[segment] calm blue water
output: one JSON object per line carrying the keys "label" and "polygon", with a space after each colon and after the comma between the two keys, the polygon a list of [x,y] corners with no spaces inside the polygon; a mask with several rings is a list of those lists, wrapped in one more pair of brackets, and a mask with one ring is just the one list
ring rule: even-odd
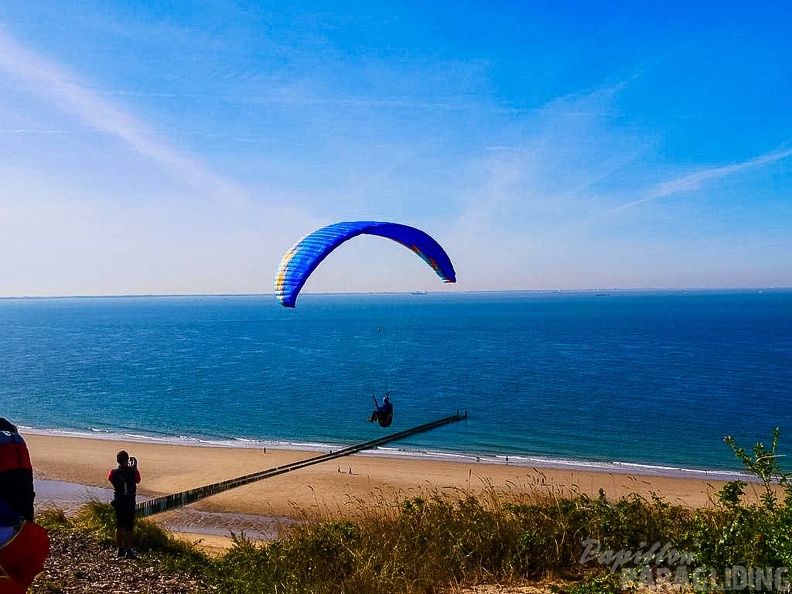
{"label": "calm blue water", "polygon": [[[505,457],[524,462],[539,458],[551,461],[616,462],[698,469],[740,469],[721,439],[731,433],[745,446],[768,439],[773,426],[782,427],[782,448],[792,443],[792,291],[757,292],[545,293],[329,296],[303,295],[295,311],[279,307],[271,296],[32,299],[0,300],[0,414],[27,428],[208,440],[256,440],[270,445],[353,444],[467,409],[469,420],[394,444],[394,448],[419,452]],[[364,422],[372,407],[372,392],[380,397],[389,389],[397,409],[394,424],[388,431]]]}

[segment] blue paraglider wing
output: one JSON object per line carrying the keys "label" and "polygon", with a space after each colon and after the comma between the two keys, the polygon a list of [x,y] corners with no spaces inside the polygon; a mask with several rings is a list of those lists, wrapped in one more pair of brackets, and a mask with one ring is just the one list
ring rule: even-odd
{"label": "blue paraglider wing", "polygon": [[430,236],[417,228],[395,223],[366,221],[340,222],[317,230],[304,237],[288,250],[281,260],[275,275],[275,296],[284,307],[295,307],[296,298],[310,275],[325,258],[337,247],[348,240],[362,234],[375,235],[390,239],[402,244],[417,254],[446,282],[456,282],[454,267],[444,249]]}

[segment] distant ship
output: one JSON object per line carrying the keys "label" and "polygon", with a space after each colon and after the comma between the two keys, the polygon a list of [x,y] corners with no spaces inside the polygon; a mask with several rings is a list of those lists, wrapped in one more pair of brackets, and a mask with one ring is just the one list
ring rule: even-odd
{"label": "distant ship", "polygon": [[425,291],[413,291],[409,294],[414,295],[425,295],[428,293]]}

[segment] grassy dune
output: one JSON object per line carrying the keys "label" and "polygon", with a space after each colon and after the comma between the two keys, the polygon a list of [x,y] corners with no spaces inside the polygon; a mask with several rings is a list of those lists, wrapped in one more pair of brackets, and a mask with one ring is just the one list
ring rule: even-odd
{"label": "grassy dune", "polygon": [[[792,489],[777,463],[775,434],[771,449],[758,443],[750,453],[730,444],[764,489],[759,502],[745,503],[742,497],[745,482],[729,482],[709,507],[696,509],[672,505],[656,497],[645,499],[635,495],[611,501],[602,490],[597,498],[584,495],[561,496],[533,493],[500,493],[491,490],[483,496],[429,493],[424,497],[360,503],[352,519],[339,521],[314,510],[300,523],[287,528],[277,540],[257,544],[238,534],[230,551],[213,558],[168,534],[151,521],[139,521],[135,538],[144,559],[157,558],[159,571],[190,576],[212,591],[237,594],[287,593],[376,594],[459,592],[479,584],[554,583],[546,589],[558,592],[583,593],[631,591],[636,587],[623,583],[621,569],[632,569],[645,583],[661,575],[671,578],[690,577],[696,570],[706,578],[697,585],[714,590],[724,589],[724,567],[769,568],[792,567]],[[55,511],[43,515],[39,520],[55,534],[75,533],[88,534],[112,549],[113,512],[109,504],[91,503],[70,519]],[[37,583],[33,593],[68,591],[67,584]],[[761,583],[757,589],[778,589]]]}

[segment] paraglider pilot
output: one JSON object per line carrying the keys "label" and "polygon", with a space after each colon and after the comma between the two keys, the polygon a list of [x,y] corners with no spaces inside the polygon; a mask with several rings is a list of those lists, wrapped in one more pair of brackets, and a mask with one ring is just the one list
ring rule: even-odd
{"label": "paraglider pilot", "polygon": [[393,406],[390,401],[389,392],[386,392],[386,396],[383,400],[382,406],[380,406],[375,396],[373,396],[375,405],[375,409],[369,419],[369,422],[378,422],[381,427],[385,428],[391,425],[393,418]]}

